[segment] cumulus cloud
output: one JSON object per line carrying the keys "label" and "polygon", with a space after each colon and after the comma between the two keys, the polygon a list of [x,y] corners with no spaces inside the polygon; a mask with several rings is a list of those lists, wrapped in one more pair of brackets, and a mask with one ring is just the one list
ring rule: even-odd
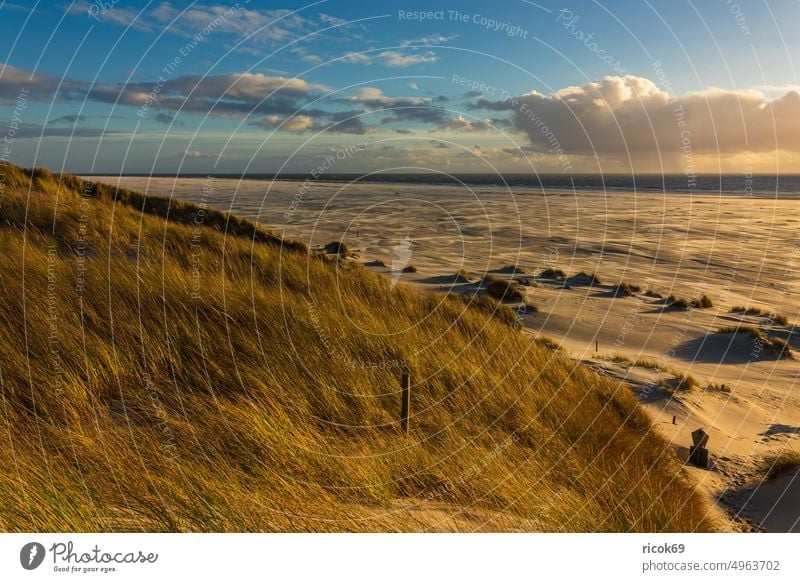
{"label": "cumulus cloud", "polygon": [[671,95],[647,78],[632,76],[609,76],[598,81],[562,89],[550,95],[534,92],[504,101],[479,100],[470,108],[511,112],[511,120],[515,127],[526,134],[532,146],[540,151],[552,151],[557,147],[566,154],[628,156],[634,160],[637,156],[704,154],[726,154],[748,152],[767,152],[777,150],[800,150],[800,94],[792,89],[771,101],[762,91],[709,89],[683,95]]}

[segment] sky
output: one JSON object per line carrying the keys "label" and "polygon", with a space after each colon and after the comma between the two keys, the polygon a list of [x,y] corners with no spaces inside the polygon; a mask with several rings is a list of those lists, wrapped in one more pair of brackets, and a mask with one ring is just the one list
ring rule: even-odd
{"label": "sky", "polygon": [[689,174],[711,172],[800,172],[800,81],[798,75],[800,3],[796,0],[620,1],[423,1],[214,2],[101,0],[0,2],[0,155],[13,163],[79,173],[296,173],[305,174],[425,171],[448,172],[664,172]]}

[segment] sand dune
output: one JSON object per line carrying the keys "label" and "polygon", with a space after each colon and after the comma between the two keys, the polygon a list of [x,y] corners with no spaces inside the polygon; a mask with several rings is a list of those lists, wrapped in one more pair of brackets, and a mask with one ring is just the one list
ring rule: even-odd
{"label": "sand dune", "polygon": [[[716,466],[710,471],[690,469],[710,495],[726,499],[721,505],[736,518],[731,527],[754,527],[772,531],[796,531],[800,506],[796,472],[759,486],[750,468],[766,455],[786,449],[800,450],[800,394],[797,388],[800,364],[760,348],[756,338],[740,333],[719,333],[721,328],[743,325],[759,328],[767,337],[781,338],[800,351],[800,339],[793,326],[800,312],[796,269],[800,255],[794,218],[800,214],[800,200],[763,198],[554,191],[482,189],[480,193],[449,186],[318,183],[299,197],[300,183],[215,180],[212,195],[203,195],[197,180],[122,178],[120,184],[160,195],[170,195],[237,213],[315,247],[343,239],[369,269],[389,274],[401,239],[408,236],[412,246],[406,261],[418,271],[401,275],[400,280],[437,291],[472,291],[477,286],[455,275],[464,269],[478,281],[487,273],[524,280],[548,267],[561,268],[570,276],[582,271],[598,274],[604,285],[587,285],[585,280],[537,280],[522,289],[539,311],[522,315],[527,330],[556,339],[575,359],[630,383],[660,430],[682,452],[691,442],[690,432],[701,426],[710,434],[709,448]],[[713,301],[712,309],[671,310],[661,298],[644,296],[646,290],[691,299],[706,293]],[[678,374],[690,374],[700,384],[692,390],[673,393],[660,386]],[[790,325],[778,325],[765,316],[729,312],[741,304],[787,315]],[[640,286],[642,291],[629,297],[614,296],[612,286],[623,281]],[[657,363],[663,370],[633,364],[643,358]],[[113,184],[117,178],[100,179]]]}

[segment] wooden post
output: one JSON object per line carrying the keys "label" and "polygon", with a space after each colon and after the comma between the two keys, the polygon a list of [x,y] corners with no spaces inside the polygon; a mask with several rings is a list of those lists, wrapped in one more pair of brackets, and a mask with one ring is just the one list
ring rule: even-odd
{"label": "wooden post", "polygon": [[409,431],[410,398],[410,374],[407,372],[403,372],[401,378],[401,402],[400,423],[401,431],[407,435]]}
{"label": "wooden post", "polygon": [[675,425],[676,423],[676,417],[677,416],[673,415],[672,420],[672,424]]}
{"label": "wooden post", "polygon": [[600,341],[596,340],[596,352],[600,353],[599,352],[599,342]]}

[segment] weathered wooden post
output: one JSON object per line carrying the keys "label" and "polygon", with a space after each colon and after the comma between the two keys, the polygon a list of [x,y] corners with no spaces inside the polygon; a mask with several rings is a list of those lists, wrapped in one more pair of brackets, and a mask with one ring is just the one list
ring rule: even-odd
{"label": "weathered wooden post", "polygon": [[599,352],[599,342],[600,341],[596,340],[596,350],[594,351]]}
{"label": "weathered wooden post", "polygon": [[693,445],[690,449],[689,461],[697,467],[708,468],[708,461],[709,457],[706,445],[708,443],[709,437],[707,433],[701,428],[700,428],[692,432]]}
{"label": "weathered wooden post", "polygon": [[410,375],[408,371],[403,371],[401,378],[401,402],[400,423],[401,431],[407,435],[409,431],[410,398]]}

